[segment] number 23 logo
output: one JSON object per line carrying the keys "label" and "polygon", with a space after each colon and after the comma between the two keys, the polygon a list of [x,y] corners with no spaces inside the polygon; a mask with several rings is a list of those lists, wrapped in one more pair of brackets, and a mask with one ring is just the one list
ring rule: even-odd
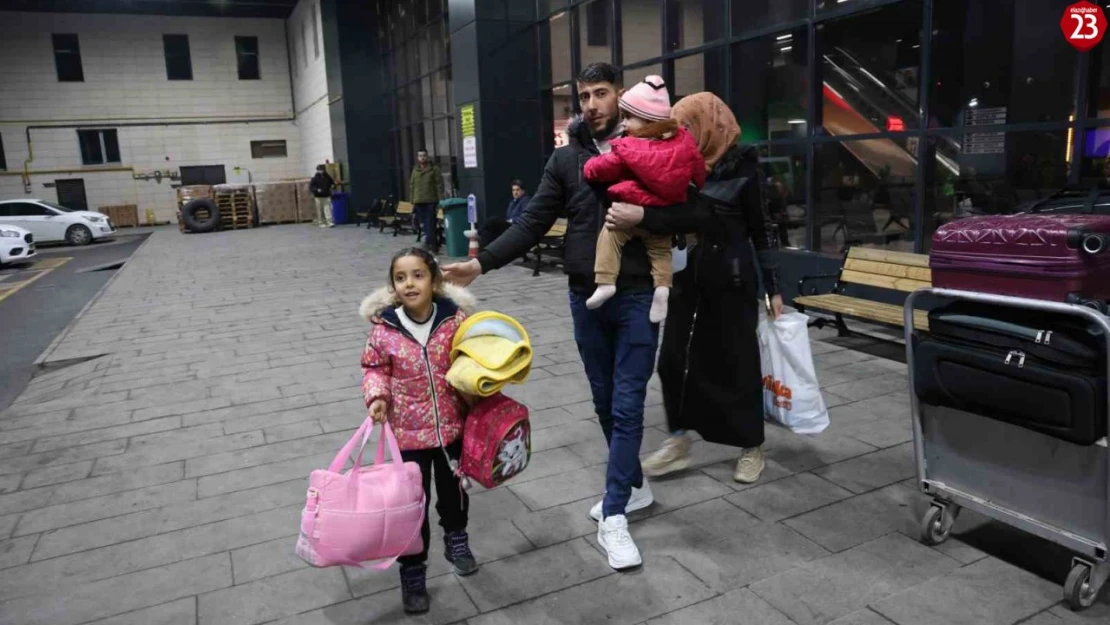
{"label": "number 23 logo", "polygon": [[1101,6],[1086,0],[1082,0],[1065,8],[1063,15],[1060,22],[1060,27],[1067,42],[1077,50],[1083,52],[1089,51],[1101,41],[1105,32],[1107,25],[1106,19]]}
{"label": "number 23 logo", "polygon": [[1073,39],[1093,39],[1098,37],[1100,33],[1098,26],[1098,20],[1095,14],[1090,13],[1078,14],[1073,14],[1069,15],[1076,23],[1076,27],[1070,38]]}

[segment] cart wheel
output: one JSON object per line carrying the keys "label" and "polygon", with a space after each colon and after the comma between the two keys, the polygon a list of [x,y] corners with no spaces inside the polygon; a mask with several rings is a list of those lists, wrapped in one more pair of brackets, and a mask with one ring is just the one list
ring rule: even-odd
{"label": "cart wheel", "polygon": [[1090,584],[1091,569],[1083,564],[1075,564],[1071,570],[1064,585],[1065,600],[1073,611],[1078,611],[1089,607],[1094,603],[1097,594]]}
{"label": "cart wheel", "polygon": [[932,546],[941,544],[948,538],[954,521],[953,516],[940,506],[932,505],[925,515],[921,523],[921,530],[920,535],[922,543]]}

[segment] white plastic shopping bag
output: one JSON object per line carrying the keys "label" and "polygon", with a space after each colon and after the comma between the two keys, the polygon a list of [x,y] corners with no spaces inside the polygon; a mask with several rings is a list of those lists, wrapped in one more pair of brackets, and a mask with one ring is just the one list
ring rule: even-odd
{"label": "white plastic shopping bag", "polygon": [[808,317],[801,313],[785,313],[773,322],[762,315],[757,330],[760,344],[764,391],[765,417],[801,434],[814,434],[825,430],[829,424],[829,417],[819,388],[812,356],[807,326]]}

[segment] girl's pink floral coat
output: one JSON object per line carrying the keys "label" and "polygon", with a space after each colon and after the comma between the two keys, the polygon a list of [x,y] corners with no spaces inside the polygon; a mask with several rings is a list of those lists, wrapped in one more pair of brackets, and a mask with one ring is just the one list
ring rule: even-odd
{"label": "girl's pink floral coat", "polygon": [[364,373],[362,388],[367,408],[376,400],[383,399],[389,404],[389,421],[402,450],[428,449],[447,446],[461,437],[467,409],[466,404],[458,392],[447,383],[446,375],[450,367],[449,355],[456,330],[474,306],[474,299],[465,289],[445,284],[435,296],[436,311],[432,330],[426,347],[422,347],[401,324],[395,309],[400,303],[391,291],[384,288],[366,297],[360,307],[360,314],[372,324],[361,362]]}

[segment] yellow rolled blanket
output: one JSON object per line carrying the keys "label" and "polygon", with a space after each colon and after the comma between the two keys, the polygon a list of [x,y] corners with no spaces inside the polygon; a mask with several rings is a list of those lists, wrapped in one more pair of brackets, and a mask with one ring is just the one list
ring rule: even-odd
{"label": "yellow rolled blanket", "polygon": [[452,365],[447,375],[448,382],[460,392],[481,397],[487,397],[497,393],[507,383],[523,383],[528,377],[533,356],[530,340],[523,326],[513,318],[498,312],[484,311],[468,317],[460,326],[453,340],[450,357]]}

